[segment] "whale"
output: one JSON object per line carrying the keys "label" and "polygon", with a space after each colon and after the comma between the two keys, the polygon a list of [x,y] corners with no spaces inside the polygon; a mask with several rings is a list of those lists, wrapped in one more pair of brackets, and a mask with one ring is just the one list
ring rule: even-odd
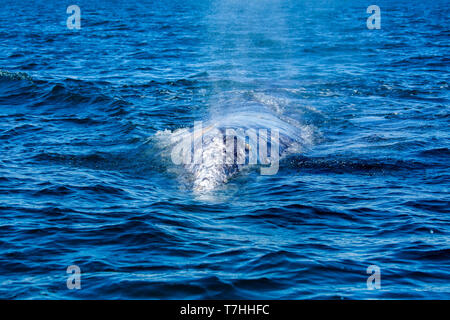
{"label": "whale", "polygon": [[197,121],[194,126],[178,129],[174,131],[167,130],[158,132],[157,137],[173,164],[182,168],[182,175],[194,192],[208,192],[226,183],[245,169],[259,168],[261,175],[272,175],[278,172],[280,160],[289,154],[302,152],[309,144],[311,136],[311,128],[305,125],[301,125],[293,119],[282,117],[269,110],[254,109],[231,112],[213,117],[204,121]]}

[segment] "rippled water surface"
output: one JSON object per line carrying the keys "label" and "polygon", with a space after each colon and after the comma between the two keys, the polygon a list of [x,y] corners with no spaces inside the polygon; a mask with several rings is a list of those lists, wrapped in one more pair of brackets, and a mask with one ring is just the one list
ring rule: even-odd
{"label": "rippled water surface", "polygon": [[[366,29],[368,1],[231,1],[75,1],[81,8],[81,30],[69,30],[66,25],[68,1],[0,1],[0,298],[169,298],[361,299],[380,298],[450,298],[449,133],[449,75],[450,5],[448,1],[377,1],[381,9],[381,30]],[[304,131],[305,147],[282,158],[277,175],[260,175],[256,168],[245,169],[211,190],[195,192],[189,171],[172,163],[156,137],[194,126],[194,121],[224,119],[250,109],[253,113],[265,110],[278,119],[284,119]],[[76,264],[82,270],[81,290],[67,290],[67,266]],[[367,266],[378,265],[381,272],[381,290],[367,290]]]}

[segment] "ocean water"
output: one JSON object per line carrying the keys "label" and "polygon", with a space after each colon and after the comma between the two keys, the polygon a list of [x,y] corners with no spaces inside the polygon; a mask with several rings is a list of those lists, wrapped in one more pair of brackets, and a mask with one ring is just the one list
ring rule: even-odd
{"label": "ocean water", "polygon": [[[449,83],[450,7],[449,1],[336,1],[282,0],[114,1],[0,1],[0,298],[9,299],[246,299],[450,299],[450,144]],[[266,126],[285,126],[301,134],[294,139],[301,147],[284,154],[275,175],[261,175],[257,165],[233,171],[206,188],[196,188],[197,174],[224,173],[177,165],[168,156],[172,146],[169,138],[192,128],[197,120],[222,126],[258,127],[263,118]],[[373,3],[381,8],[381,29],[368,30],[366,8]],[[68,29],[66,8],[75,3],[81,8],[81,29]],[[76,264],[81,270],[81,289],[67,289],[67,267]],[[381,280],[380,287],[369,291],[367,267],[377,265]]]}

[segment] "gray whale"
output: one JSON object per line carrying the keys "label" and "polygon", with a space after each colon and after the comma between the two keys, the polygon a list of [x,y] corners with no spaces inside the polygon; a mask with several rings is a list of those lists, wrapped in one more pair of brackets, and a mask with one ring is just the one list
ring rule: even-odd
{"label": "gray whale", "polygon": [[157,133],[159,140],[175,165],[182,166],[184,174],[195,192],[209,191],[227,182],[231,178],[247,167],[257,166],[262,174],[275,174],[278,170],[279,160],[287,154],[301,152],[310,140],[311,134],[309,127],[300,125],[291,119],[283,119],[270,112],[245,111],[228,114],[201,122],[197,122],[193,127],[179,129],[172,132],[167,130]]}

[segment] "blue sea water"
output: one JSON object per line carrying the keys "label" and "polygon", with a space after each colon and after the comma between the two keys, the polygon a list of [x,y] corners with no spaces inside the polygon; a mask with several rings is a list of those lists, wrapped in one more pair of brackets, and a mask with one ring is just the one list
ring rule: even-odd
{"label": "blue sea water", "polygon": [[[0,299],[138,299],[244,299],[450,299],[450,139],[449,89],[450,3],[446,1],[347,1],[271,0],[249,1],[228,0],[168,1],[22,1],[1,0],[0,11]],[[260,175],[256,168],[242,171],[212,190],[197,193],[188,182],[190,173],[163,156],[155,136],[194,126],[194,122],[232,116],[250,106],[270,109],[277,118],[287,117],[307,132],[308,146],[283,158],[277,175]],[[66,8],[75,3],[81,8],[81,30],[68,30]],[[367,6],[374,4],[381,8],[381,30],[367,29]],[[75,264],[81,269],[81,289],[68,290],[66,268]],[[371,264],[380,267],[381,288],[368,291],[366,270]]]}

